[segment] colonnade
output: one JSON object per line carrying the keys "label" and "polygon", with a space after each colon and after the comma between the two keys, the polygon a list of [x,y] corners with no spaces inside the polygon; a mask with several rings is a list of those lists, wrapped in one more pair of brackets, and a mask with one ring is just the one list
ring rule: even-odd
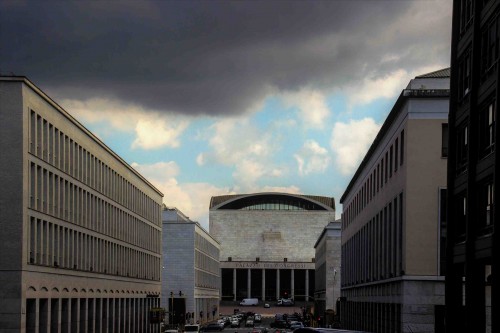
{"label": "colonnade", "polygon": [[[290,269],[291,273],[290,290],[290,297],[295,300],[295,273],[296,269]],[[251,298],[252,294],[251,295],[252,283],[251,268],[247,268],[247,298]],[[262,282],[261,299],[264,300],[266,299],[266,269],[260,269],[262,273]],[[275,290],[276,296],[276,300],[281,298],[280,290],[281,292],[280,283],[280,269],[276,269],[276,286]],[[233,301],[237,301],[237,268],[233,268]],[[305,295],[300,295],[305,297],[307,301],[309,297],[309,270],[305,268]]]}

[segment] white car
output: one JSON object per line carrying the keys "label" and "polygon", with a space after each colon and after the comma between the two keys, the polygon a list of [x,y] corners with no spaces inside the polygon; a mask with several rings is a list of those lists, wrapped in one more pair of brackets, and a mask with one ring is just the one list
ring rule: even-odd
{"label": "white car", "polygon": [[256,323],[260,323],[262,319],[261,314],[255,314],[254,317],[254,322]]}

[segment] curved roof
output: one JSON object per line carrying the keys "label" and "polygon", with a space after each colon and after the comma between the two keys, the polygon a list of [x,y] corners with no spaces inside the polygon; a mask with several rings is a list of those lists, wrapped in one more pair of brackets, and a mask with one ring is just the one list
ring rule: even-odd
{"label": "curved roof", "polygon": [[322,210],[335,211],[335,201],[333,197],[316,196],[273,192],[264,192],[262,193],[230,195],[215,196],[211,198],[209,210],[226,209],[244,209],[250,205],[255,204],[261,204],[268,203],[272,204],[278,202],[294,203],[303,204],[305,208],[302,210]]}

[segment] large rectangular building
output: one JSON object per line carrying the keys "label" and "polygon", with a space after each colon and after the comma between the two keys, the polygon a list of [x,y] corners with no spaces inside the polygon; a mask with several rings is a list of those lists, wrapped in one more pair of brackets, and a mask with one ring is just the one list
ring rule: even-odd
{"label": "large rectangular building", "polygon": [[446,286],[446,295],[447,323],[449,331],[500,332],[499,304],[500,300],[500,238],[498,230],[498,209],[495,192],[499,183],[499,156],[496,152],[496,141],[499,131],[497,113],[500,88],[499,67],[500,45],[500,0],[454,0],[453,10],[451,61],[451,90],[449,122],[450,126],[450,151],[448,169],[448,182],[449,194],[448,199],[449,227],[447,253],[448,259]]}
{"label": "large rectangular building", "polygon": [[153,330],[148,321],[149,308],[159,306],[161,254],[161,212],[162,194],[145,179],[63,109],[25,77],[0,77],[0,182],[2,186],[0,193],[0,325],[2,332],[126,332],[147,332]]}
{"label": "large rectangular building", "polygon": [[449,68],[434,72],[419,76],[412,80],[400,95],[348,186],[340,201],[343,205],[342,224],[342,306],[341,319],[343,327],[373,332],[444,332],[444,294],[446,215],[446,182],[449,92]]}
{"label": "large rectangular building", "polygon": [[219,259],[220,245],[199,223],[192,221],[177,209],[164,207],[163,212],[163,260],[161,305],[168,310],[168,322],[175,327],[184,325],[186,323],[204,323],[218,318],[220,295],[220,268]]}
{"label": "large rectangular building", "polygon": [[329,197],[281,193],[255,193],[235,195],[217,196],[211,198],[209,215],[210,233],[221,245],[220,255],[222,290],[222,299],[235,301],[245,298],[257,298],[262,301],[275,301],[281,298],[292,298],[298,301],[312,301],[314,293],[315,253],[314,245],[325,227],[330,222],[335,221],[335,203],[333,198]]}

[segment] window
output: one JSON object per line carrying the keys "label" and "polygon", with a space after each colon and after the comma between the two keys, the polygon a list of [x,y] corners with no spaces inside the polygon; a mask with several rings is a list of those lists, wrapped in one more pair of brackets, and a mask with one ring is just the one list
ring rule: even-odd
{"label": "window", "polygon": [[404,130],[401,131],[401,137],[400,135],[401,140],[400,153],[400,165],[402,165],[404,161]]}
{"label": "window", "polygon": [[398,138],[396,138],[395,143],[395,152],[394,156],[395,160],[394,168],[394,172],[396,172],[398,168],[398,155],[399,147],[398,142],[399,144]]}
{"label": "window", "polygon": [[446,272],[446,245],[447,211],[447,205],[446,207],[447,199],[447,189],[439,189],[439,220],[440,224],[439,228],[439,261],[440,259],[439,271],[441,276],[444,276]]}
{"label": "window", "polygon": [[393,147],[392,144],[390,148],[389,161],[389,177],[392,177],[393,167]]}
{"label": "window", "polygon": [[487,24],[485,29],[482,33],[481,40],[481,75],[483,79],[484,79],[494,72],[494,70],[496,67],[498,56],[498,15],[496,15]]}
{"label": "window", "polygon": [[456,168],[457,174],[463,173],[467,170],[468,138],[468,125],[461,125],[457,130],[457,141],[456,139],[457,145],[456,147],[457,151],[457,159]]}
{"label": "window", "polygon": [[493,218],[494,194],[494,183],[490,180],[480,187],[480,191],[478,199],[479,202],[480,224],[478,229],[480,234],[487,234],[492,232]]}
{"label": "window", "polygon": [[388,177],[388,152],[386,152],[385,155],[385,167],[384,182],[387,183]]}
{"label": "window", "polygon": [[463,32],[468,28],[472,21],[473,17],[473,5],[474,1],[472,0],[461,0],[460,13],[460,31]]}
{"label": "window", "polygon": [[469,49],[465,51],[458,63],[458,100],[463,101],[470,91],[471,71],[471,49],[469,46]]}
{"label": "window", "polygon": [[489,154],[494,151],[495,137],[496,106],[496,101],[492,100],[481,110],[480,119],[480,150],[481,158]]}
{"label": "window", "polygon": [[441,157],[448,157],[448,134],[449,136],[448,124],[442,124],[442,142]]}
{"label": "window", "polygon": [[455,226],[456,230],[455,231],[455,240],[457,243],[465,241],[466,228],[467,210],[467,197],[466,192],[462,192],[455,197],[455,212],[456,216],[455,217],[456,221]]}

